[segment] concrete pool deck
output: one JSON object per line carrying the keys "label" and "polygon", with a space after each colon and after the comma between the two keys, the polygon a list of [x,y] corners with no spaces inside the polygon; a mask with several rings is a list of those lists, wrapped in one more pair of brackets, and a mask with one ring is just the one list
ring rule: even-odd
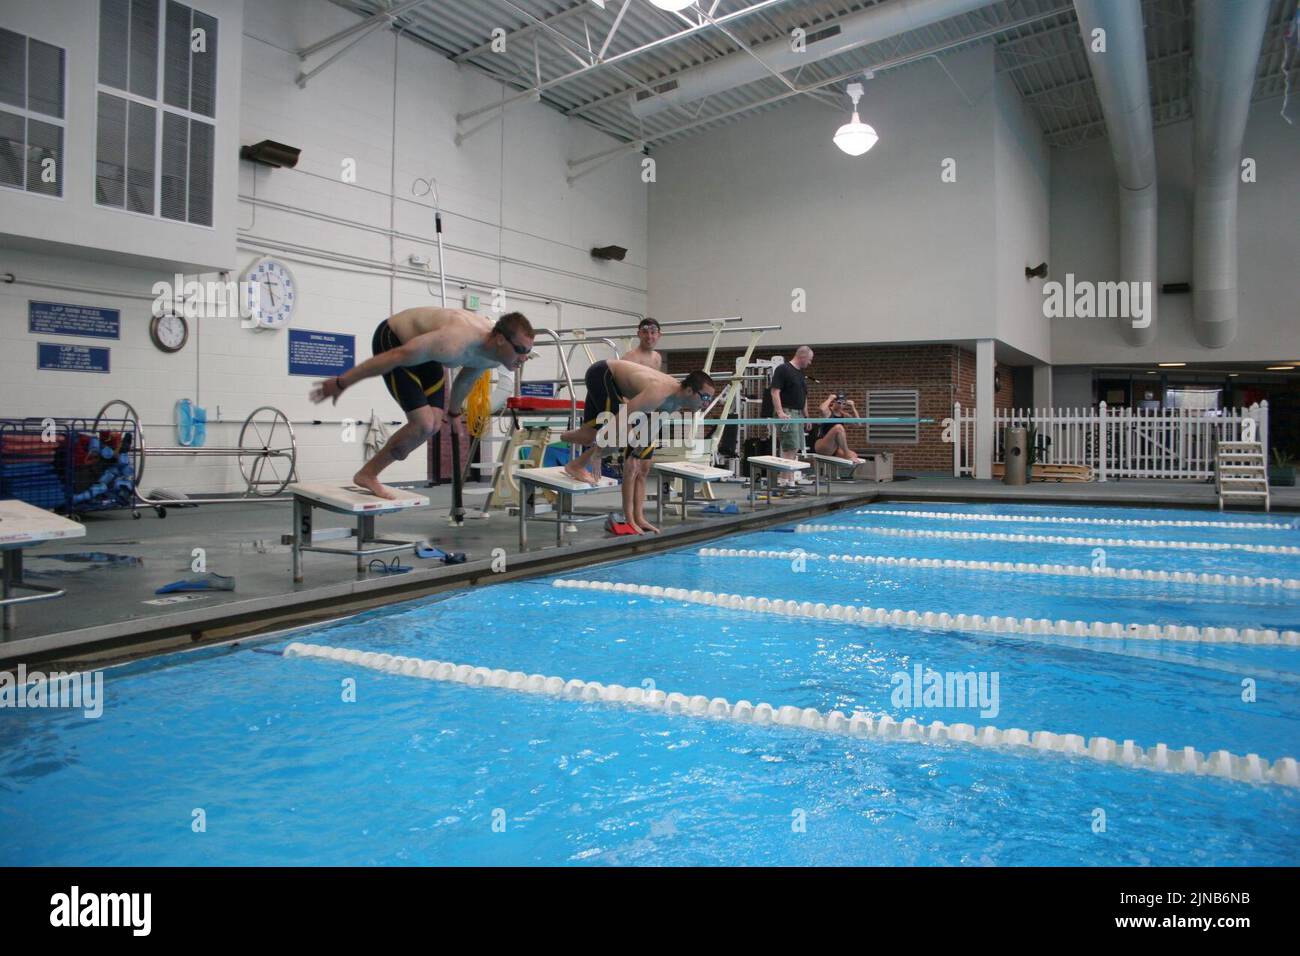
{"label": "concrete pool deck", "polygon": [[[137,522],[125,511],[87,515],[86,536],[73,545],[53,543],[28,550],[25,573],[30,580],[67,588],[67,597],[21,608],[17,626],[0,640],[0,666],[54,662],[64,669],[224,642],[336,617],[445,590],[562,571],[682,546],[875,501],[959,501],[1218,509],[1213,484],[1163,481],[1034,484],[1012,488],[998,482],[935,476],[886,483],[836,482],[831,495],[802,495],[749,511],[745,484],[716,484],[719,499],[737,501],[741,514],[728,516],[692,515],[684,524],[666,514],[662,534],[635,538],[607,536],[601,521],[583,522],[556,548],[550,528],[538,525],[528,552],[518,552],[518,520],[500,511],[487,519],[467,518],[463,528],[448,527],[449,486],[416,489],[433,499],[430,508],[378,519],[380,533],[425,538],[444,549],[466,551],[468,562],[450,566],[401,552],[397,557],[414,570],[400,575],[357,573],[352,558],[312,553],[305,554],[306,580],[297,586],[292,581],[290,547],[280,542],[291,526],[291,502],[239,503],[170,509],[165,520],[146,510]],[[236,578],[236,590],[203,592],[175,603],[159,604],[158,586],[190,576],[195,548],[203,549],[207,570]],[[1274,488],[1273,512],[1300,512],[1300,488]],[[581,510],[606,511],[621,507],[617,491],[590,494],[579,503]],[[347,523],[321,514],[316,530]]]}

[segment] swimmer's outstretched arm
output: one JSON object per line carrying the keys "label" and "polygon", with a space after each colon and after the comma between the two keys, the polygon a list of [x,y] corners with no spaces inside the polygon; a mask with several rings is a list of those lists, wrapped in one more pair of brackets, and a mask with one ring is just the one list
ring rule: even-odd
{"label": "swimmer's outstretched arm", "polygon": [[317,404],[328,398],[333,399],[335,404],[339,395],[347,388],[365,379],[385,374],[398,367],[417,365],[430,360],[437,354],[445,351],[441,347],[443,337],[438,330],[417,336],[403,344],[366,360],[336,377],[315,383],[309,395],[310,400]]}
{"label": "swimmer's outstretched arm", "polygon": [[457,374],[448,401],[448,412],[454,415],[459,414],[470,392],[484,374],[491,370],[484,368],[461,368]]}

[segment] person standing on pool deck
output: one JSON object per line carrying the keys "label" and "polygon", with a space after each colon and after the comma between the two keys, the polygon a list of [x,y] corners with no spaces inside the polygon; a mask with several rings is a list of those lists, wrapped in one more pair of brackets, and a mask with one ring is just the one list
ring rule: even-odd
{"label": "person standing on pool deck", "polygon": [[[397,498],[396,492],[379,482],[379,474],[393,462],[403,460],[441,428],[445,417],[457,418],[470,391],[483,374],[498,366],[514,372],[530,357],[535,333],[527,318],[519,312],[508,313],[495,321],[465,310],[428,307],[406,309],[380,322],[372,338],[372,357],[340,375],[315,384],[308,397],[316,404],[330,397],[336,405],[338,396],[347,388],[369,377],[382,376],[387,388],[406,413],[408,422],[394,433],[385,446],[356,473],[352,482],[382,498]],[[448,404],[447,367],[459,368]]]}
{"label": "person standing on pool deck", "polygon": [[[791,360],[785,362],[774,371],[769,383],[769,392],[774,418],[807,417],[807,382],[805,372],[815,355],[809,346],[799,346]],[[805,425],[792,423],[778,426],[780,455],[783,459],[794,460],[802,447]],[[788,485],[802,482],[781,478],[778,483]]]}
{"label": "person standing on pool deck", "polygon": [[[651,466],[650,455],[644,456],[626,456],[623,465],[623,487],[624,513],[629,523],[640,530],[658,533],[659,529],[651,524],[644,516],[645,488]],[[637,325],[638,345],[622,355],[619,360],[635,363],[657,371],[663,371],[663,356],[654,349],[661,336],[661,327],[655,318],[646,317]],[[653,445],[649,452],[653,454]]]}
{"label": "person standing on pool deck", "polygon": [[[564,470],[570,477],[595,485],[598,479],[586,469],[594,456],[604,457],[616,450],[615,446],[596,444],[602,425],[601,415],[617,416],[621,407],[626,407],[625,420],[634,429],[638,421],[634,416],[658,412],[697,411],[712,401],[718,387],[702,369],[692,372],[681,382],[665,374],[635,363],[619,360],[603,360],[590,365],[585,376],[584,420],[581,427],[564,432],[560,438],[568,443],[588,446],[582,454],[565,465]],[[654,450],[652,435],[644,445],[629,444],[624,452],[628,458],[643,458],[648,461]],[[626,517],[634,517],[625,506]]]}

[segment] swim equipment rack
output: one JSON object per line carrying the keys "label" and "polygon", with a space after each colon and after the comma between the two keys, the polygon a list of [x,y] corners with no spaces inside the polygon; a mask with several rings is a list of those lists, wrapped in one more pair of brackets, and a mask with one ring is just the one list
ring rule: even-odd
{"label": "swim equipment rack", "polygon": [[[134,439],[129,454],[134,471],[135,502],[154,508],[160,517],[165,517],[167,507],[190,504],[226,504],[234,502],[286,500],[280,497],[296,474],[297,443],[292,424],[280,409],[267,405],[258,407],[243,421],[236,446],[147,446],[143,425],[134,407],[124,400],[114,398],[102,406],[95,418],[92,433],[107,429],[134,433]],[[150,499],[141,494],[140,488],[147,462],[151,457],[187,457],[191,456],[235,458],[245,483],[245,490],[241,496],[174,499]]]}

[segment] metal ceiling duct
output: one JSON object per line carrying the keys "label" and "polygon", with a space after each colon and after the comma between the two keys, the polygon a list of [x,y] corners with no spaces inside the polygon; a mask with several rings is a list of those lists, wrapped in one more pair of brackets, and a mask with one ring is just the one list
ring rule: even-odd
{"label": "metal ceiling duct", "polygon": [[1197,0],[1194,6],[1193,63],[1194,159],[1195,179],[1192,246],[1193,331],[1198,341],[1206,347],[1220,348],[1230,343],[1236,335],[1238,319],[1238,194],[1241,154],[1261,45],[1271,4],[1252,0]]}
{"label": "metal ceiling duct", "polygon": [[788,37],[752,47],[753,56],[741,51],[678,73],[657,84],[654,93],[642,91],[632,94],[629,109],[639,118],[650,117],[666,109],[739,87],[771,75],[768,68],[782,72],[844,53],[864,45],[877,42],[991,5],[997,0],[888,0],[877,5],[811,29],[805,38],[805,51],[793,51]]}
{"label": "metal ceiling duct", "polygon": [[[1124,336],[1134,345],[1143,345],[1154,341],[1156,330],[1157,256],[1157,178],[1144,25],[1141,5],[1133,0],[1075,0],[1074,4],[1083,41],[1101,105],[1119,183],[1119,281],[1140,283],[1146,309],[1141,326],[1135,326],[1132,316],[1119,319]],[[1105,37],[1105,50],[1094,52],[1094,37]]]}

